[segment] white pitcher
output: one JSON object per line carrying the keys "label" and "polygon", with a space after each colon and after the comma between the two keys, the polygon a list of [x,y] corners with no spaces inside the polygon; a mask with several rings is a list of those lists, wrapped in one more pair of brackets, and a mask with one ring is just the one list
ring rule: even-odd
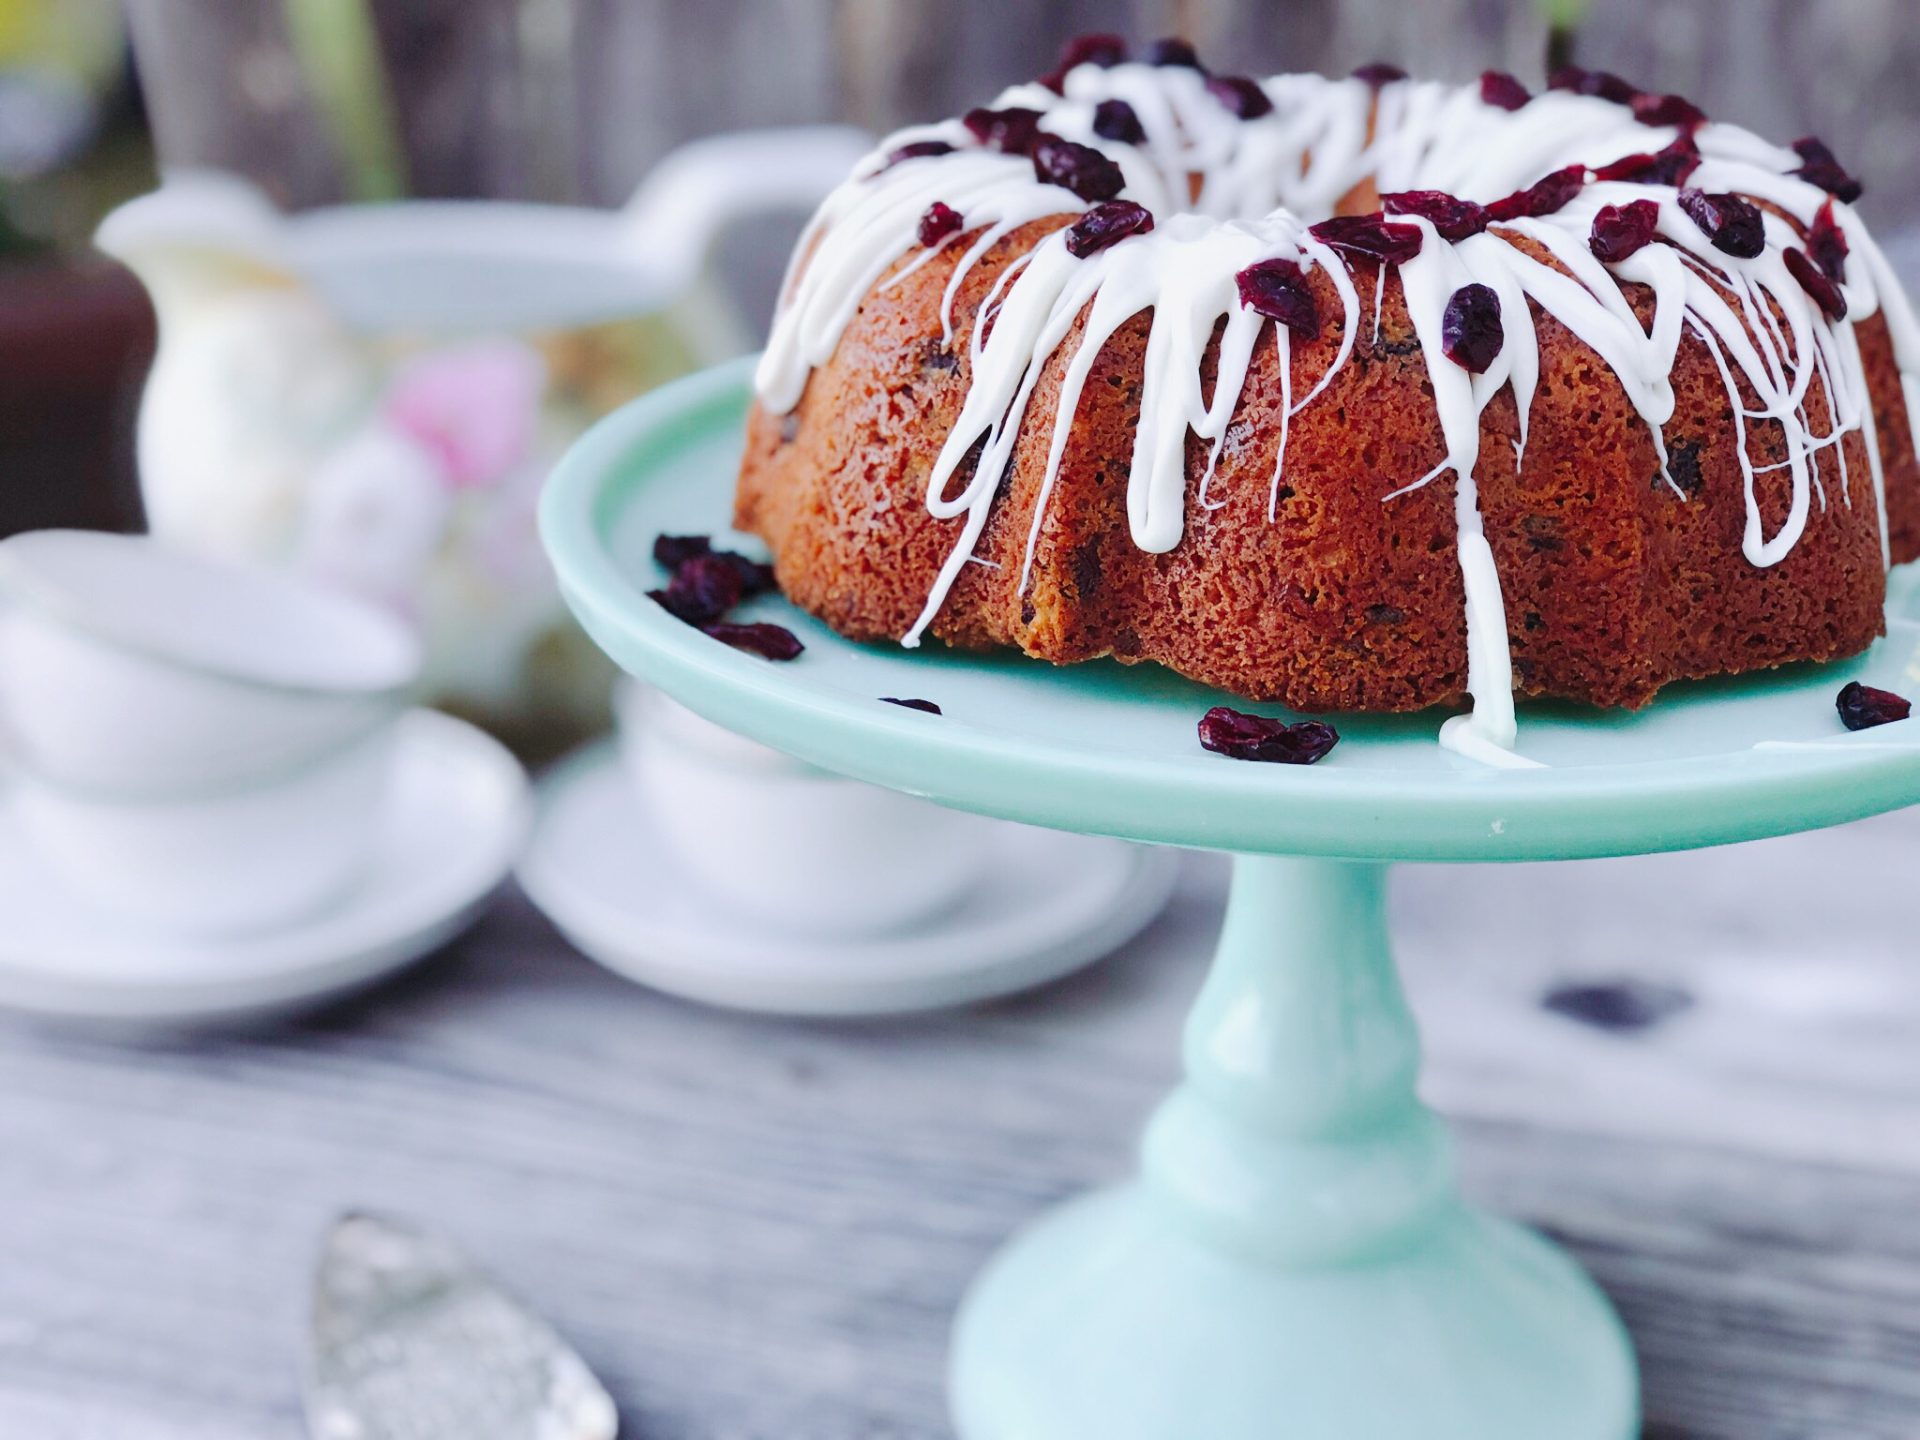
{"label": "white pitcher", "polygon": [[728,224],[752,213],[808,208],[842,179],[871,141],[846,127],[813,127],[730,134],[694,142],[667,156],[620,211],[493,201],[414,201],[283,214],[251,183],[216,171],[169,172],[158,190],[122,206],[103,221],[96,242],[143,278],[159,311],[161,344],[139,415],[138,458],[150,527],[174,543],[283,566],[384,603],[421,629],[429,694],[537,747],[592,722],[607,703],[604,663],[565,618],[535,532],[535,501],[548,467],[591,421],[653,384],[746,348],[750,340],[703,273],[710,245]]}

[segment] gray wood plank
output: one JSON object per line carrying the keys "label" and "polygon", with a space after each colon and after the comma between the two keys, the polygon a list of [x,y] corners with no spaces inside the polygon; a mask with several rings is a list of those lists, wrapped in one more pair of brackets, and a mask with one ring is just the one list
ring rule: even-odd
{"label": "gray wood plank", "polygon": [[[956,1015],[874,1024],[782,1023],[701,1010],[621,984],[570,953],[521,901],[504,900],[480,930],[417,975],[368,998],[263,1035],[137,1040],[0,1022],[0,1433],[110,1440],[294,1440],[300,1312],[311,1252],[329,1216],[352,1205],[386,1208],[446,1229],[561,1326],[608,1381],[637,1436],[783,1440],[941,1436],[945,1327],[964,1282],[1011,1229],[1060,1197],[1127,1171],[1140,1121],[1174,1076],[1177,1029],[1218,917],[1218,863],[1197,858],[1174,909],[1114,962],[1044,993]],[[1404,871],[1394,891],[1407,972],[1429,1039],[1428,1091],[1456,1121],[1465,1183],[1484,1202],[1549,1228],[1573,1246],[1624,1308],[1645,1362],[1653,1434],[1736,1440],[1838,1435],[1884,1440],[1920,1433],[1920,1143],[1911,1120],[1920,1094],[1920,1001],[1904,876],[1920,832],[1918,815],[1701,855],[1575,865]],[[1640,1034],[1601,1033],[1538,1009],[1547,985],[1624,976],[1687,985],[1695,1005]]]}

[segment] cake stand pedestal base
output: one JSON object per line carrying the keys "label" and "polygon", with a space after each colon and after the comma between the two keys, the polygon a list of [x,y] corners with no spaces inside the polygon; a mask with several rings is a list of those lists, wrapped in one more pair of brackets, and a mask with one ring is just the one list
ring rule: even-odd
{"label": "cake stand pedestal base", "polygon": [[1639,1430],[1636,1371],[1626,1335],[1604,1297],[1565,1255],[1532,1233],[1467,1208],[1455,1188],[1446,1137],[1415,1095],[1419,1047],[1386,939],[1383,866],[1339,861],[1239,856],[1218,957],[1185,1034],[1186,1080],[1153,1117],[1138,1181],[1070,1204],[1017,1238],[975,1283],[957,1322],[952,1365],[953,1412],[963,1440],[1632,1440]]}

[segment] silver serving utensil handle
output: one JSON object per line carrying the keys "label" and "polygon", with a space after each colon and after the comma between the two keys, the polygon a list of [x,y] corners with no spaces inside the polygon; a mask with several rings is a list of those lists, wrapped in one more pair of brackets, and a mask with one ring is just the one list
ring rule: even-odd
{"label": "silver serving utensil handle", "polygon": [[618,1429],[616,1406],[580,1358],[550,1326],[491,1284],[453,1245],[393,1220],[364,1213],[343,1215],[327,1237],[315,1284],[306,1372],[306,1411],[312,1440],[614,1440]]}

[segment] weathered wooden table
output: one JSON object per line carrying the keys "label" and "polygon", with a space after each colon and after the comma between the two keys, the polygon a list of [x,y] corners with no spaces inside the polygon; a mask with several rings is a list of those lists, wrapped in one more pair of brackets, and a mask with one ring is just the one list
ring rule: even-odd
{"label": "weathered wooden table", "polygon": [[[878,1024],[783,1023],[698,1009],[622,984],[574,955],[522,901],[507,896],[471,937],[406,981],[270,1034],[130,1039],[0,1022],[0,1436],[22,1440],[296,1440],[298,1359],[309,1266],[322,1227],[343,1208],[383,1208],[445,1230],[563,1329],[610,1385],[637,1440],[913,1440],[943,1436],[942,1371],[947,1321],[965,1282],[1011,1228],[1060,1197],[1123,1171],[1144,1113],[1172,1081],[1174,1037],[1219,917],[1223,870],[1197,856],[1169,914],[1112,962],[1047,992],[966,1013]],[[1468,1188],[1568,1241],[1619,1303],[1643,1355],[1652,1437],[1910,1439],[1920,1431],[1920,810],[1833,831],[1700,854],[1550,866],[1403,869],[1394,892],[1404,960],[1431,1051],[1430,1098],[1455,1120]],[[1604,987],[1568,1003],[1580,1020],[1539,1003],[1569,982]]]}

